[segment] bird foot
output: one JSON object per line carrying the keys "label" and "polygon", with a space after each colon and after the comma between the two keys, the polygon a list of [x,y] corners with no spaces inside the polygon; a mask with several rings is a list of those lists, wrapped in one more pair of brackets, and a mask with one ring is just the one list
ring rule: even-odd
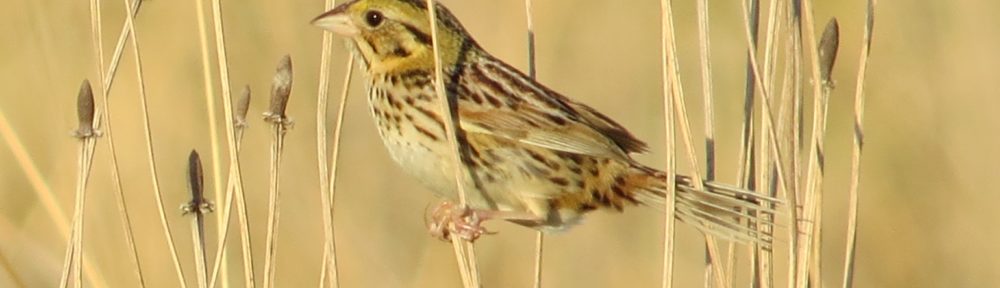
{"label": "bird foot", "polygon": [[431,235],[445,241],[449,241],[453,235],[457,236],[464,240],[472,242],[483,235],[490,234],[495,234],[495,232],[491,232],[481,225],[483,221],[488,220],[490,218],[488,211],[471,209],[464,205],[453,203],[449,201],[443,201],[432,210],[427,217],[427,224]]}

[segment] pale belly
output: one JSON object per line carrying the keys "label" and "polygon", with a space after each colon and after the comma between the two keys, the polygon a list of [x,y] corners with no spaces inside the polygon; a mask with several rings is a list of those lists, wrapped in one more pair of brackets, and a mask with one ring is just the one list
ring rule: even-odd
{"label": "pale belly", "polygon": [[[555,185],[547,174],[556,172],[528,155],[525,147],[486,135],[467,134],[468,145],[483,154],[476,157],[489,156],[489,165],[480,164],[471,170],[477,176],[473,178],[465,167],[457,173],[462,174],[467,206],[472,208],[508,211],[528,212],[542,218],[550,218],[554,221],[535,228],[559,230],[577,219],[577,212],[571,209],[564,211],[550,211],[550,200],[572,190],[582,189],[582,185],[569,189]],[[391,94],[369,91],[370,108],[381,138],[392,159],[408,174],[439,196],[454,201],[459,199],[455,178],[453,151],[440,124],[443,118],[432,114],[440,109],[436,101],[427,101],[434,98],[414,96],[414,91],[395,91]],[[567,175],[564,185],[576,185],[578,175]],[[428,95],[430,91],[419,91],[416,95]]]}
{"label": "pale belly", "polygon": [[402,137],[394,132],[380,129],[380,133],[383,143],[391,157],[407,174],[415,178],[434,192],[444,197],[453,198],[455,182],[452,171],[452,165],[440,156],[441,151],[435,151],[441,148],[432,148],[422,143],[418,143],[409,138]]}

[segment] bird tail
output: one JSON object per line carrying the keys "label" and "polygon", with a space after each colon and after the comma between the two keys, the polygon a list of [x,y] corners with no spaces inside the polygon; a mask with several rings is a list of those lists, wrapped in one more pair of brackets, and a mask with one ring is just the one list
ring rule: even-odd
{"label": "bird tail", "polygon": [[[737,187],[716,182],[704,182],[701,189],[697,188],[689,176],[676,175],[675,214],[677,219],[695,227],[705,233],[740,242],[770,246],[773,237],[761,231],[758,227],[774,225],[773,221],[777,206],[781,201],[775,198]],[[667,194],[665,173],[646,168],[643,171],[646,176],[647,182],[642,191],[648,193],[638,193],[639,200],[647,205],[663,207]]]}

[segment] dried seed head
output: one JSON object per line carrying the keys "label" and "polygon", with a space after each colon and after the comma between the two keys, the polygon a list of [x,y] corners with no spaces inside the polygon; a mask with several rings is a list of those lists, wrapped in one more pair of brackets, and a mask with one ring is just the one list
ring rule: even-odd
{"label": "dried seed head", "polygon": [[292,79],[293,77],[291,60],[289,55],[285,55],[280,61],[272,82],[271,99],[269,111],[265,113],[266,119],[272,122],[285,122],[285,111],[292,85]]}
{"label": "dried seed head", "polygon": [[188,182],[192,197],[191,201],[181,207],[183,214],[196,213],[204,213],[211,212],[212,208],[212,204],[205,199],[203,195],[204,184],[203,179],[203,171],[200,157],[196,150],[192,150],[189,156],[188,163]]}
{"label": "dried seed head", "polygon": [[188,171],[188,179],[189,185],[192,195],[192,201],[199,201],[203,196],[203,172],[200,157],[196,150],[192,150],[189,156]]}
{"label": "dried seed head", "polygon": [[240,96],[237,100],[234,113],[234,123],[237,128],[244,128],[248,125],[246,120],[246,116],[249,108],[251,95],[251,91],[249,85],[245,85],[242,91]]}
{"label": "dried seed head", "polygon": [[85,79],[80,87],[77,100],[77,111],[79,123],[78,129],[74,132],[74,136],[78,138],[87,138],[91,137],[95,134],[93,128],[93,123],[95,111],[95,105],[91,86],[89,80]]}
{"label": "dried seed head", "polygon": [[831,73],[837,57],[839,42],[839,25],[836,18],[832,18],[827,24],[819,45],[819,57],[821,73],[821,78],[827,88],[832,88],[833,84],[831,77]]}

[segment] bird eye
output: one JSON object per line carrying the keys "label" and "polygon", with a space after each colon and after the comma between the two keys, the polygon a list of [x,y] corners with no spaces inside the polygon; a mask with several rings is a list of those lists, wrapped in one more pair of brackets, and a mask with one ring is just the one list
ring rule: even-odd
{"label": "bird eye", "polygon": [[377,27],[378,26],[383,22],[384,18],[384,16],[378,11],[376,11],[372,10],[367,12],[364,16],[365,20],[369,26],[373,27]]}

